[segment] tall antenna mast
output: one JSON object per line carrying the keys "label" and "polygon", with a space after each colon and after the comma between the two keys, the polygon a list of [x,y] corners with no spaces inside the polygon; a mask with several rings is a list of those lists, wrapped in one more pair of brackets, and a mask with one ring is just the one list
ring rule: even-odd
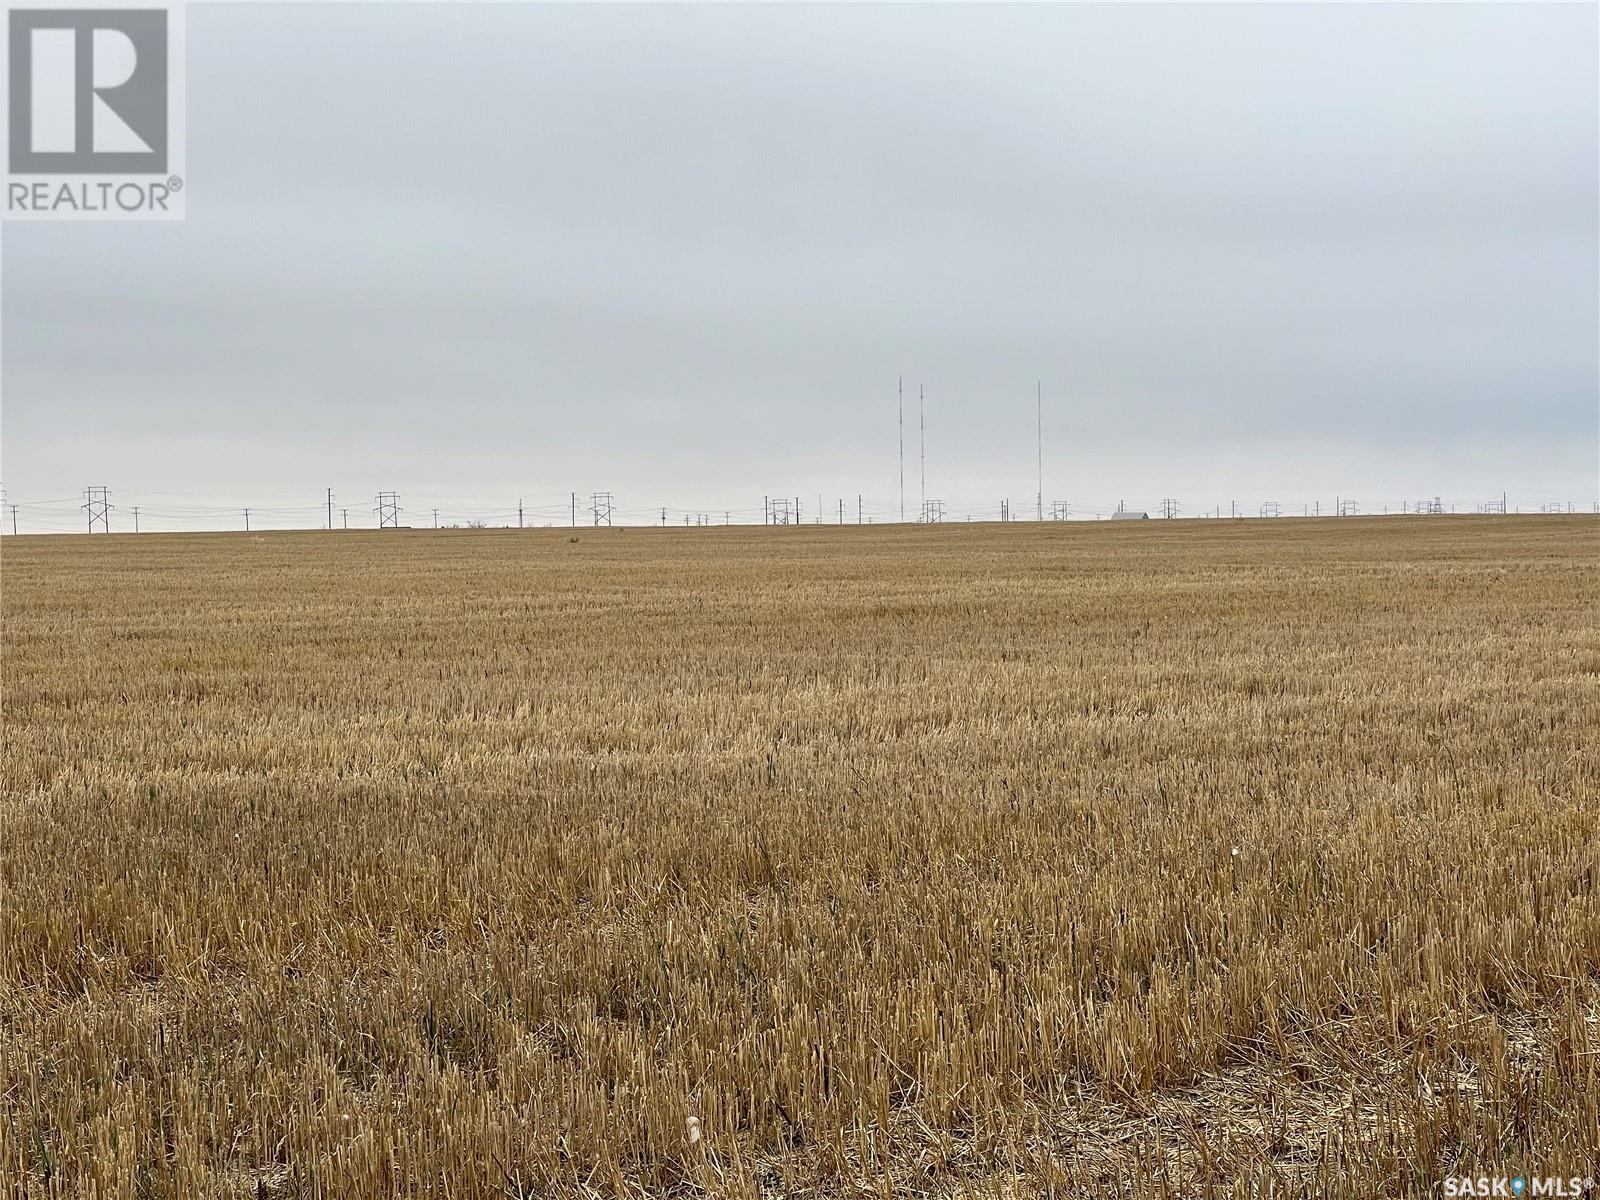
{"label": "tall antenna mast", "polygon": [[905,504],[904,455],[903,375],[897,382],[899,438],[899,479],[900,501],[900,521],[904,524],[905,514]]}
{"label": "tall antenna mast", "polygon": [[920,477],[921,502],[925,509],[926,503],[925,441],[925,408],[923,387],[919,383],[919,446],[921,479]]}
{"label": "tall antenna mast", "polygon": [[1042,381],[1036,381],[1036,409],[1038,468],[1038,489],[1036,497],[1036,520],[1043,522],[1042,487]]}

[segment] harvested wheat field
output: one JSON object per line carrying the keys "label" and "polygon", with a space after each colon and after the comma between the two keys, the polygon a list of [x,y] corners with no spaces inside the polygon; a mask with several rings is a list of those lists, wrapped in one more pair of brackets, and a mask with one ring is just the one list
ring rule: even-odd
{"label": "harvested wheat field", "polygon": [[1429,518],[871,528],[466,531],[7,539],[4,545],[3,1113],[0,1172],[11,1195],[39,1197],[1437,1195],[1447,1176],[1594,1174],[1600,1147],[1600,523],[1592,517]]}

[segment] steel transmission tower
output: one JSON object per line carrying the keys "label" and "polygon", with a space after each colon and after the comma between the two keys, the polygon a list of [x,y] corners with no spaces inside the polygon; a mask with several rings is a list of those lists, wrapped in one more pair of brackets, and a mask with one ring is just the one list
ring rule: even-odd
{"label": "steel transmission tower", "polygon": [[399,515],[402,510],[399,501],[398,493],[391,491],[377,493],[375,500],[375,509],[379,522],[379,528],[399,528]]}
{"label": "steel transmission tower", "polygon": [[109,488],[102,486],[91,486],[84,488],[85,502],[81,507],[88,513],[88,532],[93,533],[98,523],[101,532],[109,532],[109,513],[115,507],[109,503]]}

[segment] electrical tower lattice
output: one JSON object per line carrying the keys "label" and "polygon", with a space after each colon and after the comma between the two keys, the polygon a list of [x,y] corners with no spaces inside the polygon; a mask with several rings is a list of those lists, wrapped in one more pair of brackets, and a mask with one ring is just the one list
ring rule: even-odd
{"label": "electrical tower lattice", "polygon": [[397,492],[379,492],[375,498],[375,512],[378,516],[379,528],[399,528],[399,516],[402,510]]}
{"label": "electrical tower lattice", "polygon": [[88,513],[88,532],[93,533],[98,525],[102,532],[109,532],[109,513],[115,507],[109,503],[109,488],[102,486],[85,487],[84,493],[86,500],[81,507]]}

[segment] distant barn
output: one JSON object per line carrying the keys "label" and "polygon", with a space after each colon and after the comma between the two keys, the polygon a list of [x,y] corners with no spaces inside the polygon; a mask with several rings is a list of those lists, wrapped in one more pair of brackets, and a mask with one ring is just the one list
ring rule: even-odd
{"label": "distant barn", "polygon": [[1148,512],[1137,510],[1128,510],[1119,502],[1118,508],[1110,517],[1114,520],[1149,520]]}

